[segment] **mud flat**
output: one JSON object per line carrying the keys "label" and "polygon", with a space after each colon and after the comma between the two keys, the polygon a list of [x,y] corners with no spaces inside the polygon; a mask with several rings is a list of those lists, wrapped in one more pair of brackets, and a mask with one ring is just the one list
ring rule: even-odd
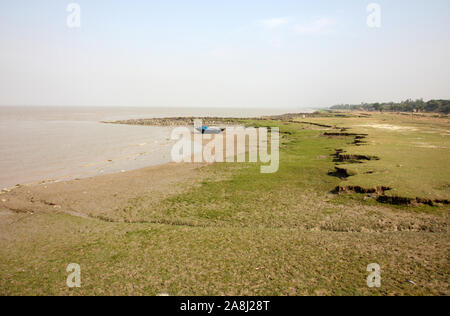
{"label": "mud flat", "polygon": [[[288,120],[238,119],[241,124],[280,128],[280,168],[276,174],[261,174],[259,163],[168,164],[131,171],[62,182],[45,182],[30,186],[18,186],[0,195],[0,295],[157,295],[161,293],[178,295],[449,295],[448,230],[448,204],[395,204],[381,200],[385,196],[409,196],[398,194],[403,190],[412,195],[442,201],[448,196],[448,153],[443,149],[410,147],[420,136],[422,142],[447,147],[446,141],[433,125],[426,125],[429,133],[411,134],[419,131],[400,129],[394,131],[370,127],[353,128],[351,123],[369,125],[395,119],[390,125],[400,124],[397,117],[370,115],[327,116],[308,118],[289,116]],[[65,285],[68,263],[79,263],[82,270],[82,288],[70,289]],[[380,264],[383,274],[382,288],[368,288],[366,268],[372,262]],[[324,136],[324,128],[327,132],[367,134],[365,146],[355,146],[355,135]],[[357,163],[338,159],[340,155],[375,157],[380,159],[362,159]],[[434,164],[422,163],[431,155]],[[332,191],[342,186],[341,194]],[[448,128],[443,123],[438,129]],[[405,126],[415,125],[408,121]]]}

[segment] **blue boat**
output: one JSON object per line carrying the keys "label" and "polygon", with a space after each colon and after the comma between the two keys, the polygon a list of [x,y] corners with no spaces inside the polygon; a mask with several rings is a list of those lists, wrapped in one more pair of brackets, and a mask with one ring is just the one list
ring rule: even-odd
{"label": "blue boat", "polygon": [[203,134],[219,134],[225,130],[225,128],[221,128],[213,127],[210,128],[209,126],[203,126],[200,128],[196,128],[197,130]]}

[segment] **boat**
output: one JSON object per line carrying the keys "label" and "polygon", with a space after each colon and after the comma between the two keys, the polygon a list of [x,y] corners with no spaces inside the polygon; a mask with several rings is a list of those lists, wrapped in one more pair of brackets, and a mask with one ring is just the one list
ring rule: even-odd
{"label": "boat", "polygon": [[195,129],[203,134],[218,134],[222,133],[225,129],[226,128],[212,127],[206,126],[202,126],[201,128],[199,127]]}

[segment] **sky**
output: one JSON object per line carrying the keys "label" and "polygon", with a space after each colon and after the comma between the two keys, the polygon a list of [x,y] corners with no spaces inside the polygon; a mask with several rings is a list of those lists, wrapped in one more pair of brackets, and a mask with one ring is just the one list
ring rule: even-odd
{"label": "sky", "polygon": [[[393,101],[415,98],[450,98],[450,0],[393,0],[377,1],[380,11],[368,11],[367,7],[373,1],[351,0],[148,0],[0,0],[0,105],[114,106],[271,108],[290,108],[295,109],[330,106],[334,104]],[[79,27],[69,27],[67,7],[72,1],[81,8]],[[379,27],[369,27],[367,22],[379,12]]]}

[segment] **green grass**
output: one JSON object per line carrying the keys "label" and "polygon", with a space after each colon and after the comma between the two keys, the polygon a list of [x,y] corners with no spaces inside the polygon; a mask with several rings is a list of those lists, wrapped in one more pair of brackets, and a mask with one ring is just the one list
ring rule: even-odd
{"label": "green grass", "polygon": [[450,170],[449,166],[450,156],[450,125],[446,119],[434,119],[430,117],[421,119],[403,115],[381,114],[374,114],[370,117],[332,118],[314,118],[309,121],[351,128],[346,132],[369,134],[365,140],[368,144],[361,146],[354,146],[349,139],[349,144],[342,147],[348,154],[366,155],[379,157],[379,160],[372,160],[356,164],[341,163],[338,167],[346,169],[352,176],[340,184],[344,186],[360,186],[364,188],[373,188],[379,186],[386,186],[391,188],[385,195],[436,200],[449,200],[450,194]]}
{"label": "green grass", "polygon": [[[155,295],[159,293],[168,293],[172,295],[304,295],[308,294],[347,295],[368,295],[445,294],[448,269],[448,260],[439,256],[438,248],[444,246],[445,236],[411,232],[378,234],[311,232],[294,229],[252,228],[218,228],[174,227],[166,225],[125,224],[121,223],[100,224],[63,215],[44,214],[23,222],[15,229],[21,240],[14,239],[6,246],[3,241],[1,252],[2,257],[0,279],[2,295],[118,295]],[[382,267],[382,288],[370,290],[365,283],[367,264],[377,261]],[[82,288],[70,290],[65,284],[67,263],[80,263],[82,273]],[[42,225],[40,231],[30,230],[36,223]],[[412,280],[419,285],[415,287],[406,280]],[[381,246],[389,244],[390,252]],[[26,238],[20,235],[26,231]]]}
{"label": "green grass", "polygon": [[[322,128],[301,124],[278,121],[240,121],[249,125],[262,126],[280,126],[282,136],[279,173],[260,174],[259,164],[216,164],[205,168],[203,178],[183,192],[160,200],[144,194],[130,199],[124,209],[105,209],[102,216],[111,221],[83,219],[56,212],[19,215],[15,223],[6,225],[0,219],[0,295],[156,295],[163,292],[172,295],[449,295],[448,276],[450,269],[448,261],[448,211],[443,207],[401,207],[381,204],[361,194],[337,195],[330,192],[343,180],[327,174],[334,169],[333,155],[336,148],[354,149],[347,137],[330,138],[322,136]],[[380,156],[380,160],[356,165],[360,168],[394,169],[386,179],[376,173],[377,178],[349,178],[346,182],[354,181],[361,185],[374,185],[377,181],[390,180],[398,193],[409,190],[409,182],[392,178],[406,175],[392,167],[399,164],[412,168],[423,164],[401,154],[391,154],[393,148],[405,148],[394,144],[416,137],[411,134],[398,136],[369,129],[369,138],[376,143],[357,149]],[[82,288],[70,289],[65,285],[67,264],[80,263],[82,271]],[[380,264],[382,271],[382,288],[372,290],[366,286],[367,265],[374,262]],[[425,172],[410,174],[411,181],[419,181],[423,188],[433,187],[445,177],[431,179]],[[355,118],[334,118],[329,115],[325,118],[310,119],[318,122],[354,125],[358,124]],[[438,151],[435,162],[444,170],[447,152]],[[435,194],[445,194],[445,190],[435,190]]]}

